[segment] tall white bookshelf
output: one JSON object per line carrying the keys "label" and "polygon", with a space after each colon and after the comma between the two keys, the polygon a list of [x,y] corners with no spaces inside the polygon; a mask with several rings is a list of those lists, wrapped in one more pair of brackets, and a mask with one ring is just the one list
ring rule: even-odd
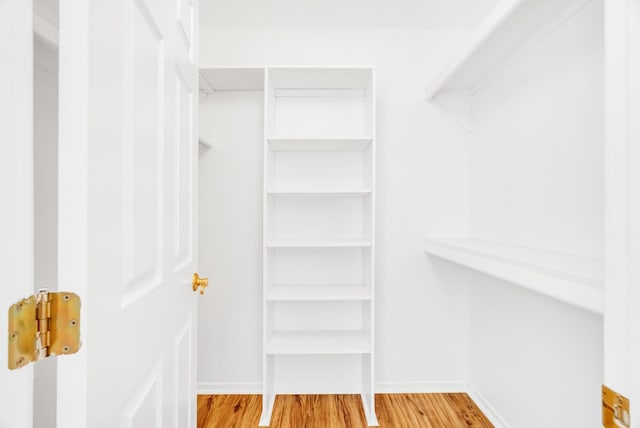
{"label": "tall white bookshelf", "polygon": [[361,393],[368,425],[377,426],[374,399],[374,353],[375,155],[375,74],[373,68],[267,68],[265,74],[265,113],[263,235],[263,408],[260,425],[269,425],[276,394]]}

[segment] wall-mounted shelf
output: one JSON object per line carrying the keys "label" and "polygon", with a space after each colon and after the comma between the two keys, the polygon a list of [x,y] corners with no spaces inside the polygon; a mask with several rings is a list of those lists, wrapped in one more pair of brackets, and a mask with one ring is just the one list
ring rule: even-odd
{"label": "wall-mounted shelf", "polygon": [[592,0],[502,0],[455,55],[454,59],[436,77],[427,90],[426,99],[430,100],[443,91],[458,89],[465,89],[472,93],[478,90],[500,66],[511,61],[536,43],[576,13]]}
{"label": "wall-mounted shelf", "polygon": [[504,280],[547,296],[596,313],[603,313],[604,295],[604,265],[602,260],[593,259],[519,247],[472,239],[425,239],[424,244],[425,252],[472,269]]}
{"label": "wall-mounted shelf", "polygon": [[311,138],[289,137],[268,137],[267,139],[274,151],[358,151],[365,150],[370,144],[372,140],[372,136],[363,136],[361,137]]}
{"label": "wall-mounted shelf", "polygon": [[365,285],[361,284],[274,284],[267,296],[267,301],[350,301],[371,300],[371,294]]}
{"label": "wall-mounted shelf", "polygon": [[371,352],[371,347],[369,337],[369,333],[365,331],[344,331],[273,331],[270,336],[266,348],[266,354],[292,355],[323,354],[367,354]]}
{"label": "wall-mounted shelf", "polygon": [[242,91],[260,91],[264,89],[264,67],[200,67],[200,89],[208,93],[215,92]]}
{"label": "wall-mounted shelf", "polygon": [[347,239],[348,240],[273,240],[265,242],[268,248],[358,248],[371,247],[372,245],[371,241],[352,239],[351,240]]}
{"label": "wall-mounted shelf", "polygon": [[372,189],[354,189],[338,190],[340,189],[332,190],[317,190],[275,189],[271,189],[266,192],[272,196],[362,196],[372,194]]}

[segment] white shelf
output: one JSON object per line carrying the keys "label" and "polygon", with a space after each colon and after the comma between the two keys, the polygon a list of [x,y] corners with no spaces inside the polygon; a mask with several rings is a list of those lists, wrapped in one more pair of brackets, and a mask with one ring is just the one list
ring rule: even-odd
{"label": "white shelf", "polygon": [[215,92],[242,91],[260,91],[264,89],[264,68],[260,67],[200,67],[200,83],[201,89],[208,93]]}
{"label": "white shelf", "polygon": [[268,248],[348,248],[371,247],[371,241],[354,239],[350,240],[273,240],[265,242]]}
{"label": "white shelf", "polygon": [[602,260],[581,257],[471,239],[426,239],[424,243],[425,252],[483,273],[505,280],[514,284],[578,307],[597,313],[603,313],[604,297],[604,268]]}
{"label": "white shelf", "polygon": [[267,301],[350,301],[371,300],[371,295],[367,287],[361,284],[274,284],[267,296]]}
{"label": "white shelf", "polygon": [[566,21],[591,0],[502,0],[456,54],[453,61],[445,67],[428,88],[426,97],[429,101],[442,91],[454,89],[466,89],[473,93],[503,64],[507,63]]}
{"label": "white shelf", "polygon": [[273,331],[267,343],[266,350],[267,354],[289,355],[330,354],[367,354],[371,352],[369,333],[365,331]]}
{"label": "white shelf", "polygon": [[275,88],[292,89],[327,89],[331,90],[340,89],[363,89],[367,87],[372,77],[372,67],[269,67],[270,78]]}
{"label": "white shelf", "polygon": [[339,190],[304,190],[282,189],[271,189],[267,190],[267,194],[274,196],[362,196],[372,194],[372,189],[361,189]]}
{"label": "white shelf", "polygon": [[366,149],[370,144],[372,140],[372,136],[361,136],[359,137],[314,138],[294,137],[269,137],[267,138],[274,151],[361,151]]}

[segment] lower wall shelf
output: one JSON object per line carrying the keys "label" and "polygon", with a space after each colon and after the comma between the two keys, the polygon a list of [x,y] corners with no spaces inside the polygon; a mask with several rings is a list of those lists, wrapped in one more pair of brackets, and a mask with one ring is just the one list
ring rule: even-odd
{"label": "lower wall shelf", "polygon": [[372,245],[371,241],[360,239],[330,240],[296,240],[289,239],[285,240],[271,240],[266,242],[266,247],[269,248],[350,248],[371,247]]}
{"label": "lower wall shelf", "polygon": [[266,353],[273,355],[277,354],[282,355],[330,354],[367,354],[371,352],[370,337],[369,332],[357,330],[353,331],[349,330],[343,331],[275,331],[271,334],[266,347]]}
{"label": "lower wall shelf", "polygon": [[472,239],[425,239],[424,244],[424,252],[501,279],[564,302],[599,314],[603,314],[604,298],[604,268],[602,260],[574,256]]}
{"label": "lower wall shelf", "polygon": [[362,284],[274,284],[267,296],[267,301],[350,301],[371,300],[371,294],[366,286]]}

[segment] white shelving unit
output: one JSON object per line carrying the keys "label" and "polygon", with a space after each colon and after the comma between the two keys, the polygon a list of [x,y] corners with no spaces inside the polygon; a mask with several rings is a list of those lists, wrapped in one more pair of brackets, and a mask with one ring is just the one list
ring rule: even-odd
{"label": "white shelving unit", "polygon": [[547,296],[596,313],[603,313],[604,305],[604,264],[602,260],[593,259],[472,239],[427,239],[424,243],[425,252],[466,267],[507,281],[515,285],[523,287]]}
{"label": "white shelving unit", "polygon": [[[369,425],[377,425],[374,400],[374,350],[375,156],[375,102],[374,69],[364,68],[267,68],[265,74],[264,207],[263,306],[263,409],[260,426],[269,425],[275,394],[286,394],[330,391],[347,393],[360,392]],[[295,377],[298,389],[286,380]],[[292,374],[292,366],[299,370]]]}
{"label": "white shelving unit", "polygon": [[502,0],[476,30],[469,39],[456,54],[453,59],[437,76],[427,89],[426,97],[429,101],[443,91],[464,89],[472,93],[476,92],[503,64],[512,62],[523,52],[538,42],[553,30],[575,14],[592,0]]}

